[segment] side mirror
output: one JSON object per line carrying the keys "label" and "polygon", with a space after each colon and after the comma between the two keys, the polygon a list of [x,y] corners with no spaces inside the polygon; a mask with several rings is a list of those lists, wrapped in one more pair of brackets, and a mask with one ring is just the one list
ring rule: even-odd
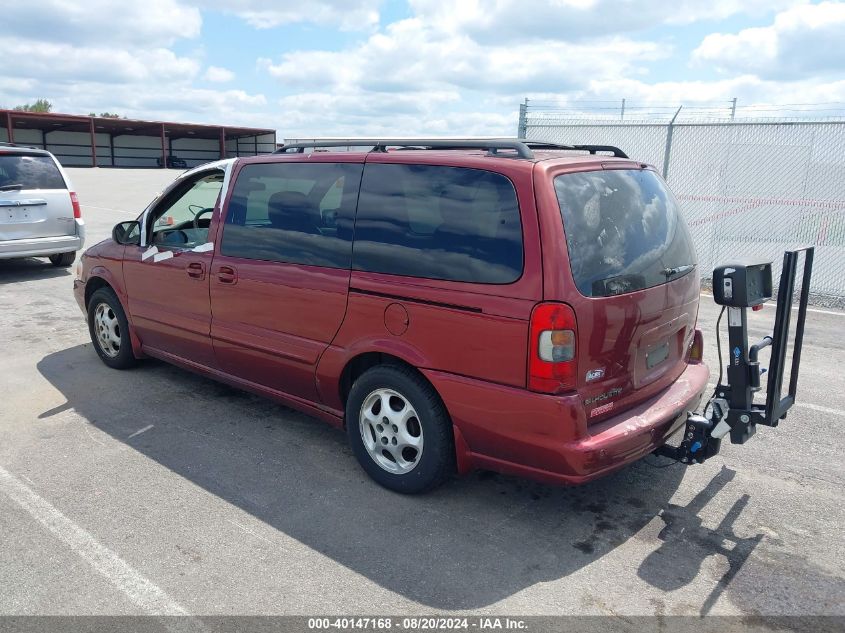
{"label": "side mirror", "polygon": [[140,239],[141,235],[140,224],[138,221],[125,221],[114,226],[112,233],[112,239],[119,244],[130,245],[140,245]]}

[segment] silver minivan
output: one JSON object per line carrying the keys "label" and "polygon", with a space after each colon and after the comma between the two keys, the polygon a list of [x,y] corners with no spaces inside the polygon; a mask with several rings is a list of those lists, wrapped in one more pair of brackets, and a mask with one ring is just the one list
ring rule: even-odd
{"label": "silver minivan", "polygon": [[0,259],[27,257],[48,257],[52,265],[66,267],[73,263],[76,253],[84,244],[85,228],[78,199],[68,177],[53,154],[44,150],[0,143]]}

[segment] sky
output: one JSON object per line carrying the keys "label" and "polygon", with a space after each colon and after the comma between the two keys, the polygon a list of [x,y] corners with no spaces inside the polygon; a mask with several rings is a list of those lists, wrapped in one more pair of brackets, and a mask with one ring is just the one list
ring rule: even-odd
{"label": "sky", "polygon": [[572,109],[614,108],[624,97],[631,113],[678,104],[726,108],[734,96],[740,104],[844,104],[845,92],[845,3],[777,0],[298,0],[4,0],[0,32],[0,108],[47,98],[59,113],[115,112],[126,117],[275,128],[282,139],[322,136],[515,135],[520,103],[527,97],[531,106],[552,103]]}

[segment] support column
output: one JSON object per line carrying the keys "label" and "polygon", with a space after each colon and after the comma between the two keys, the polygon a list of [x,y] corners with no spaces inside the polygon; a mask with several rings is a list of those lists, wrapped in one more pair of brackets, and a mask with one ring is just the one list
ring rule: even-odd
{"label": "support column", "polygon": [[675,121],[677,118],[683,106],[679,106],[678,110],[675,113],[668,125],[664,154],[663,175],[664,180],[668,180],[668,174],[669,168],[673,134]]}
{"label": "support column", "polygon": [[89,118],[90,130],[91,149],[92,159],[92,167],[97,167],[96,143],[96,139],[94,122],[94,118]]}
{"label": "support column", "polygon": [[517,136],[518,139],[525,139],[527,132],[527,116],[528,98],[525,98],[524,103],[519,105],[519,114]]}
{"label": "support column", "polygon": [[114,134],[110,132],[109,137],[109,144],[110,150],[111,166],[116,167],[115,161],[114,146]]}
{"label": "support column", "polygon": [[165,126],[163,122],[161,125],[161,168],[167,168],[167,161],[165,139]]}
{"label": "support column", "polygon": [[8,134],[8,143],[14,143],[14,135],[12,117],[10,112],[7,112],[6,117],[7,126]]}
{"label": "support column", "polygon": [[221,160],[226,158],[226,141],[225,128],[220,128],[220,158]]}

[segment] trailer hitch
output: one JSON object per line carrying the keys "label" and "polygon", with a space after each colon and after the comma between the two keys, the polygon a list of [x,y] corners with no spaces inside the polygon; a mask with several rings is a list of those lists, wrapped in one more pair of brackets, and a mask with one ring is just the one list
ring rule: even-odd
{"label": "trailer hitch", "polygon": [[[723,308],[717,321],[717,345],[720,367],[719,381],[702,414],[689,412],[680,446],[660,446],[654,453],[688,464],[702,463],[719,452],[722,438],[729,436],[732,444],[743,444],[755,434],[757,425],[776,427],[795,402],[813,262],[814,247],[784,252],[773,333],[752,345],[748,346],[747,309],[757,310],[772,297],[772,262],[739,262],[716,267],[713,274],[713,299]],[[796,278],[802,255],[803,271],[797,314],[787,395],[783,396],[783,387]],[[728,316],[729,362],[727,368],[727,380],[723,382],[719,326],[725,310]],[[759,351],[772,347],[768,373],[765,404],[756,404],[753,397],[761,388],[761,376],[767,371],[759,366]]]}

